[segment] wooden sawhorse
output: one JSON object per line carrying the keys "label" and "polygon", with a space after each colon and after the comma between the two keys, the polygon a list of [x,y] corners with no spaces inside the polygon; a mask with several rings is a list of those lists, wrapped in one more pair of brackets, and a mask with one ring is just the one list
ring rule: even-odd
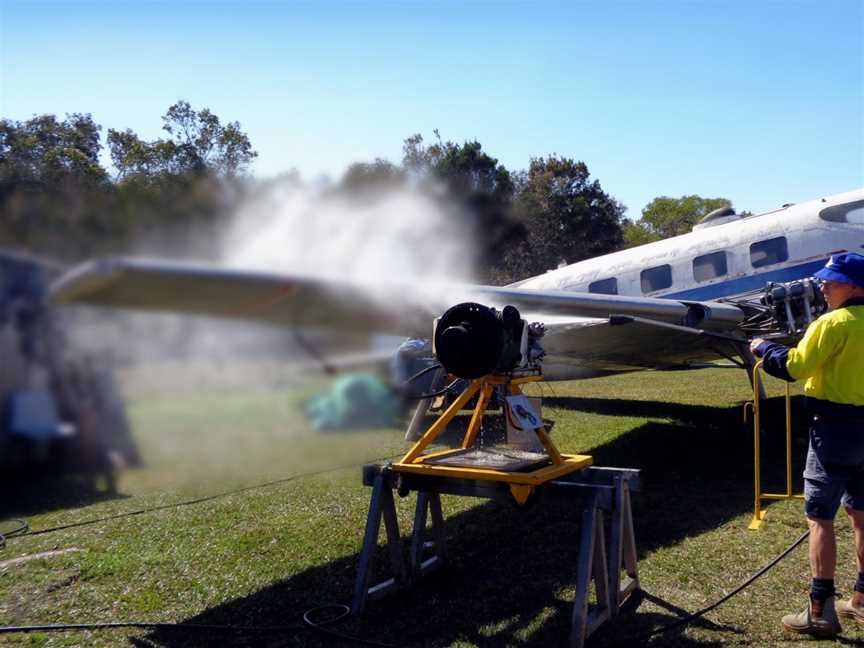
{"label": "wooden sawhorse", "polygon": [[[361,616],[368,601],[405,587],[446,562],[444,523],[440,499],[441,493],[512,501],[509,485],[505,483],[440,477],[395,472],[387,465],[370,464],[363,468],[363,483],[373,488],[352,602],[352,615]],[[570,646],[581,648],[586,638],[604,622],[618,615],[620,606],[629,595],[639,589],[639,582],[630,493],[639,490],[639,470],[590,467],[538,486],[531,498],[538,498],[537,506],[546,498],[565,499],[582,509],[578,558],[575,577],[575,594],[571,625]],[[416,490],[417,500],[407,563],[404,557],[393,493],[396,489],[402,496]],[[382,518],[384,523],[392,575],[379,583],[369,586]],[[607,545],[604,528],[604,514],[611,515],[611,536]],[[596,605],[589,605],[590,590],[593,582],[596,595]],[[424,549],[433,549],[435,553],[424,559]],[[431,514],[431,529],[427,531],[427,518]]]}

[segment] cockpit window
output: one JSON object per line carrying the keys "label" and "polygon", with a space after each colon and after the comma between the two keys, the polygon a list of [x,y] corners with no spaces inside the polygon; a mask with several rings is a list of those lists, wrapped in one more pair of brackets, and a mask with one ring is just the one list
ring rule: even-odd
{"label": "cockpit window", "polygon": [[696,257],[693,261],[693,269],[694,279],[698,282],[704,282],[727,274],[727,256],[725,251],[720,251]]}
{"label": "cockpit window", "polygon": [[819,212],[819,216],[824,220],[832,222],[856,224],[864,224],[864,200],[832,206],[824,209]]}
{"label": "cockpit window", "polygon": [[649,268],[642,271],[640,275],[642,292],[646,294],[652,292],[670,287],[672,283],[671,265],[666,264],[665,265]]}
{"label": "cockpit window", "polygon": [[612,277],[596,281],[589,284],[588,289],[589,293],[607,294],[618,295],[617,278]]}
{"label": "cockpit window", "polygon": [[766,266],[782,262],[788,260],[788,249],[786,237],[778,237],[754,243],[750,247],[750,257],[751,263],[754,268]]}

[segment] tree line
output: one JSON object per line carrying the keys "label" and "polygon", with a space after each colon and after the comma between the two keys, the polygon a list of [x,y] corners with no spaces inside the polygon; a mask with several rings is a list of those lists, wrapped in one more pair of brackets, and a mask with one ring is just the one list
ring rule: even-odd
{"label": "tree line", "polygon": [[[203,259],[216,253],[217,231],[243,199],[266,183],[250,176],[249,167],[257,154],[238,121],[224,123],[207,108],[198,110],[181,100],[169,108],[162,118],[164,137],[147,142],[131,130],[108,129],[103,144],[102,129],[89,114],[41,115],[24,121],[0,120],[0,247],[17,249],[70,262],[97,254],[129,252],[150,246],[164,255],[187,248],[194,241],[194,252]],[[625,219],[625,208],[592,177],[585,162],[554,154],[530,159],[527,170],[510,171],[476,141],[444,141],[436,130],[430,143],[417,133],[405,139],[400,163],[381,159],[353,164],[325,191],[358,200],[371,200],[387,191],[409,187],[448,202],[478,243],[478,273],[482,280],[504,284],[554,267],[689,231],[698,220],[714,209],[732,205],[726,198],[656,197],[633,223]],[[110,166],[102,164],[103,150],[107,147]]]}

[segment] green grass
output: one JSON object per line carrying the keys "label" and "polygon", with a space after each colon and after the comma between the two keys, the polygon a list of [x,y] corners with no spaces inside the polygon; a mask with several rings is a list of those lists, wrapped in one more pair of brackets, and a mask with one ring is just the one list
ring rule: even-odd
{"label": "green grass", "polygon": [[[131,419],[146,466],[120,474],[118,498],[107,498],[74,492],[69,482],[48,485],[31,497],[11,496],[34,529],[104,517],[339,466],[354,466],[290,480],[197,504],[96,523],[59,532],[11,539],[0,560],[56,549],[76,548],[80,551],[0,568],[0,624],[29,624],[134,620],[230,624],[295,625],[310,606],[349,601],[370,494],[360,481],[361,463],[403,452],[402,430],[368,430],[342,434],[313,433],[299,414],[299,405],[318,385],[286,380],[284,389],[185,384],[181,370],[175,367],[164,381],[127,375]],[[760,532],[746,529],[752,513],[752,432],[741,423],[741,402],[750,396],[743,374],[736,371],[706,370],[683,373],[640,373],[586,381],[543,385],[544,417],[555,420],[553,436],[563,452],[590,452],[598,465],[641,468],[643,488],[633,501],[644,601],[591,638],[594,646],[630,645],[630,638],[714,601],[776,555],[805,529],[800,503],[774,503]],[[451,561],[447,568],[404,593],[371,603],[363,622],[344,622],[339,630],[391,644],[441,646],[560,646],[570,621],[579,515],[565,507],[525,506],[445,496],[444,504]],[[807,589],[807,552],[801,548],[743,593],[695,624],[654,640],[652,646],[787,645],[778,617],[803,605]],[[334,640],[302,629],[276,636],[194,635],[121,630],[93,633],[0,635],[0,644],[18,646],[90,646],[333,645]],[[782,428],[776,416],[764,449],[767,489],[782,488]],[[848,593],[855,576],[851,529],[843,519],[839,524],[839,588]],[[397,505],[403,531],[409,531],[413,501],[399,499]],[[796,489],[805,440],[802,429],[796,429]],[[844,642],[864,643],[864,630],[849,627]]]}

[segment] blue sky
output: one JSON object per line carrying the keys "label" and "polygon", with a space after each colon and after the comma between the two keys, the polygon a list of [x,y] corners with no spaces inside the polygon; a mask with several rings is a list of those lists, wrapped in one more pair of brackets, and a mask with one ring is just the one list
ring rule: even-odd
{"label": "blue sky", "polygon": [[605,189],[625,204],[632,218],[656,195],[729,197],[737,208],[756,211],[864,186],[864,2],[853,0],[753,2],[724,1],[562,2],[53,2],[0,0],[0,116],[20,120],[42,113],[88,112],[105,128],[131,128],[144,138],[160,137],[161,114],[180,98],[242,124],[260,155],[253,170],[263,177],[296,167],[306,179],[325,173],[337,178],[349,162],[384,157],[398,162],[403,138],[419,131],[429,140],[435,127],[446,140],[475,139],[510,169],[527,168],[530,157],[556,153],[584,161]]}

